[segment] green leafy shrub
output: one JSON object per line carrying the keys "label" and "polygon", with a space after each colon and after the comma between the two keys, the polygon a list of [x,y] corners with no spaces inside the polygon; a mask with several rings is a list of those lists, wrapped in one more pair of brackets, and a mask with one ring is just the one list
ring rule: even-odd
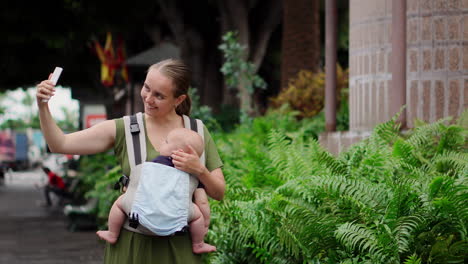
{"label": "green leafy shrub", "polygon": [[258,67],[253,63],[247,60],[248,56],[247,47],[239,42],[237,32],[229,31],[222,36],[222,44],[218,46],[218,49],[222,51],[224,59],[223,65],[220,70],[223,74],[225,78],[225,83],[228,88],[237,88],[237,95],[240,101],[240,119],[242,123],[244,119],[248,120],[252,116],[258,115],[258,111],[257,107],[252,99],[252,95],[256,89],[265,89],[267,85],[265,81],[257,74]]}
{"label": "green leafy shrub", "polygon": [[224,162],[224,171],[227,184],[225,199],[221,201],[211,201],[212,219],[208,240],[219,249],[206,260],[210,263],[463,263],[467,261],[468,188],[467,184],[468,156],[466,145],[467,128],[457,124],[450,124],[443,120],[430,124],[423,124],[404,134],[400,133],[396,118],[377,126],[370,138],[362,141],[336,157],[321,148],[316,140],[299,127],[307,126],[294,121],[296,112],[284,113],[271,112],[264,117],[254,119],[249,126],[239,126],[233,133],[216,135],[216,141]]}
{"label": "green leafy shrub", "polygon": [[191,87],[188,91],[188,93],[191,99],[191,110],[190,117],[202,120],[205,125],[209,130],[210,131],[220,131],[221,129],[219,124],[213,115],[212,110],[209,106],[203,105],[201,104],[199,94],[198,96],[196,88]]}
{"label": "green leafy shrub", "polygon": [[[273,107],[279,107],[282,105],[286,104],[290,105],[292,109],[299,112],[298,118],[312,117],[318,114],[324,108],[325,88],[325,73],[323,72],[314,73],[306,70],[301,70],[296,77],[289,80],[287,88],[280,92],[278,96],[270,99]],[[337,105],[340,105],[341,101],[347,101],[347,93],[341,92],[348,87],[348,70],[344,70],[337,64]]]}
{"label": "green leafy shrub", "polygon": [[89,198],[94,197],[98,199],[98,205],[97,212],[98,223],[101,227],[105,227],[107,223],[108,214],[113,203],[120,194],[120,192],[113,189],[114,185],[121,175],[120,166],[117,165],[117,161],[113,153],[99,153],[101,154],[89,155],[81,157],[80,166],[81,170],[80,173],[82,181],[87,188],[88,189],[85,194],[85,197]]}

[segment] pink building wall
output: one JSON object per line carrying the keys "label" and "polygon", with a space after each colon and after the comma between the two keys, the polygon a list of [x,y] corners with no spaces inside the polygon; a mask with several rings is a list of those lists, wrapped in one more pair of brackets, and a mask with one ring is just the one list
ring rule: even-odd
{"label": "pink building wall", "polygon": [[[457,117],[468,107],[468,0],[407,0],[407,73],[406,104],[407,126],[412,127],[415,119],[431,122],[447,116]],[[346,132],[326,133],[320,136],[320,142],[333,153],[339,153],[353,143],[369,135],[373,128],[378,124],[389,120],[396,113],[391,113],[389,94],[392,88],[391,62],[392,58],[392,0],[350,0],[350,47],[349,52],[350,72],[349,79],[350,131]]]}

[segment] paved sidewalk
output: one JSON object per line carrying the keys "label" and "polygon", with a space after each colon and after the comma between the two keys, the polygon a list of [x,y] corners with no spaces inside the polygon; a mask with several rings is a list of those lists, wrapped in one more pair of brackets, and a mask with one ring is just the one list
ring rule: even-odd
{"label": "paved sidewalk", "polygon": [[93,264],[102,263],[104,248],[104,243],[98,240],[94,232],[69,232],[66,228],[67,221],[60,207],[45,208],[38,205],[44,200],[43,193],[34,185],[43,181],[40,171],[31,171],[29,172],[16,172],[7,176],[5,185],[0,187],[0,264],[79,264]]}

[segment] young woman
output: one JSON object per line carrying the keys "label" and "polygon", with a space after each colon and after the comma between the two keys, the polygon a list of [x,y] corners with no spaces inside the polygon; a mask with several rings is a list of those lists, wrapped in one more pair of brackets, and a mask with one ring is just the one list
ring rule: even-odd
{"label": "young woman", "polygon": [[[184,127],[182,115],[189,115],[191,103],[188,93],[190,82],[190,71],[182,61],[168,59],[153,65],[149,68],[141,93],[144,106],[144,122],[146,131],[147,161],[157,156],[158,152],[169,132],[174,129]],[[55,122],[44,99],[49,99],[54,93],[54,85],[48,80],[44,80],[37,87],[37,99],[42,132],[51,151],[56,153],[86,155],[107,151],[112,148],[119,159],[124,175],[130,175],[130,170],[125,141],[124,123],[122,118],[102,122],[88,129],[65,135]],[[192,246],[188,232],[168,237],[150,236],[123,229],[116,244],[106,244],[105,257],[105,263],[120,264],[118,263],[202,263],[200,257],[192,253]],[[206,193],[214,199],[219,200],[223,198],[225,190],[225,180],[221,169],[222,164],[215,145],[209,133],[205,128],[205,144],[206,166],[202,166],[196,153],[176,151],[172,154],[173,162],[176,168],[197,176],[199,180],[204,186]]]}

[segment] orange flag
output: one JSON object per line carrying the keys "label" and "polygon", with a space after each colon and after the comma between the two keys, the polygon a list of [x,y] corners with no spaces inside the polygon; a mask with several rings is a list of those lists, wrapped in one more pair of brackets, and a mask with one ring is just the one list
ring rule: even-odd
{"label": "orange flag", "polygon": [[99,59],[101,63],[101,82],[104,86],[109,87],[114,85],[116,71],[119,70],[119,73],[124,81],[128,83],[128,71],[127,67],[125,63],[125,56],[123,42],[120,38],[117,53],[114,50],[111,32],[108,32],[106,36],[106,40],[104,48],[103,48],[98,41],[95,41],[95,50]]}

